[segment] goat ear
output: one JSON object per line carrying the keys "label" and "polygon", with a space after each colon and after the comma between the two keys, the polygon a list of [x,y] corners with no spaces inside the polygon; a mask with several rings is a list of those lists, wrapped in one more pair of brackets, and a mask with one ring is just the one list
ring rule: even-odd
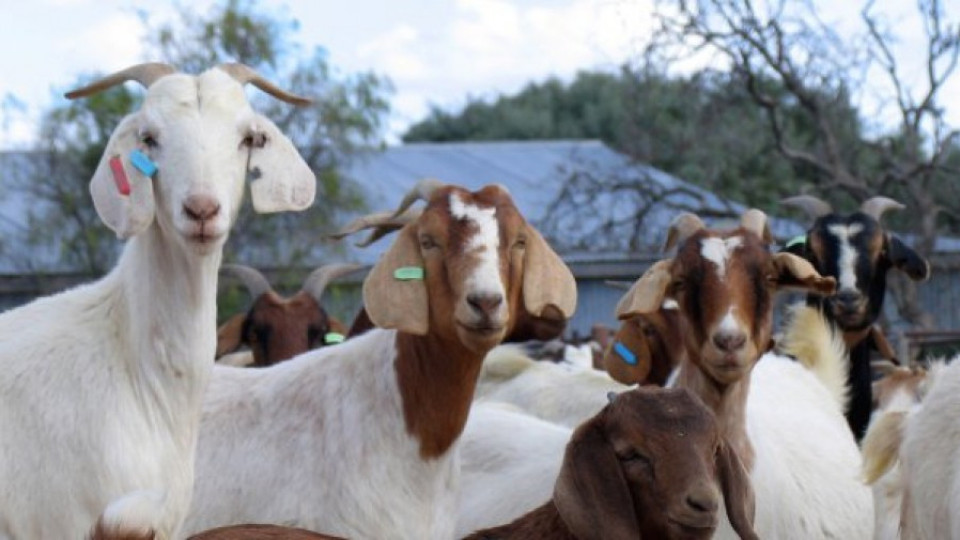
{"label": "goat ear", "polygon": [[566,449],[562,467],[555,486],[553,499],[561,518],[575,537],[581,540],[603,540],[636,539],[640,537],[639,524],[631,494],[617,458],[602,432],[599,419],[595,418],[580,426],[574,433]]}
{"label": "goat ear", "polygon": [[243,330],[247,317],[247,312],[242,312],[233,316],[218,328],[217,333],[217,345],[215,358],[219,358],[224,355],[238,349],[241,345],[243,341]]}
{"label": "goat ear", "polygon": [[776,274],[774,278],[778,288],[787,288],[798,289],[815,294],[830,295],[836,291],[836,278],[821,276],[809,261],[787,252],[781,252],[773,255],[774,265]]}
{"label": "goat ear", "polygon": [[903,436],[903,430],[907,412],[901,411],[889,411],[881,413],[877,419],[871,424],[861,443],[863,458],[863,477],[866,484],[870,485],[874,483],[896,464]]}
{"label": "goat ear", "polygon": [[[152,223],[155,213],[154,193],[152,179],[130,164],[130,152],[138,147],[138,140],[135,124],[135,116],[128,116],[120,124],[111,137],[91,180],[89,188],[96,210],[102,221],[122,239],[128,238],[140,233]],[[121,194],[121,183],[128,183],[130,192],[126,195]]]}
{"label": "goat ear", "polygon": [[614,380],[627,385],[642,384],[646,382],[651,370],[650,347],[646,337],[643,332],[643,324],[649,324],[646,322],[634,321],[623,322],[614,336],[609,347],[604,351],[603,360],[603,367]]}
{"label": "goat ear", "polygon": [[659,310],[663,302],[672,279],[671,267],[672,259],[660,260],[650,267],[631,287],[618,303],[616,310],[616,314],[619,320],[623,320],[639,314],[648,314]]}
{"label": "goat ear", "polygon": [[729,520],[733,528],[743,540],[759,538],[754,530],[755,502],[755,495],[747,472],[738,454],[727,442],[723,441],[720,446],[717,456],[717,467],[722,487],[725,506]]}
{"label": "goat ear", "polygon": [[914,250],[892,235],[887,235],[886,243],[887,252],[887,256],[892,266],[896,267],[908,275],[912,280],[917,281],[928,279],[930,275],[930,267],[928,261],[922,257]]}
{"label": "goat ear", "polygon": [[425,335],[429,328],[429,307],[424,275],[410,279],[398,279],[395,273],[398,269],[411,267],[423,270],[424,263],[419,248],[414,227],[408,224],[399,232],[389,250],[385,253],[371,270],[363,285],[363,299],[366,311],[371,321],[380,328],[396,329],[402,332],[418,335]]}
{"label": "goat ear", "polygon": [[575,311],[577,299],[577,288],[575,279],[568,267],[533,227],[526,226],[526,253],[524,262],[523,293],[524,306],[533,317],[542,317],[547,306],[554,306],[562,315],[564,319],[570,318]]}
{"label": "goat ear", "polygon": [[259,213],[302,210],[313,204],[316,188],[316,177],[290,140],[270,121],[261,115],[257,115],[254,127],[254,136],[263,143],[262,148],[255,145],[250,148],[246,174],[251,181],[251,196],[254,209]]}

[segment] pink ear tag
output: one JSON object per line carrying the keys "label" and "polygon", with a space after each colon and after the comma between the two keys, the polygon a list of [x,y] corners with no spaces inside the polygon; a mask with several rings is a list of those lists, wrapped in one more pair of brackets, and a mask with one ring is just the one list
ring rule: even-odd
{"label": "pink ear tag", "polygon": [[120,156],[116,155],[110,158],[109,163],[116,186],[120,194],[126,196],[130,195],[131,189],[130,184],[128,179]]}

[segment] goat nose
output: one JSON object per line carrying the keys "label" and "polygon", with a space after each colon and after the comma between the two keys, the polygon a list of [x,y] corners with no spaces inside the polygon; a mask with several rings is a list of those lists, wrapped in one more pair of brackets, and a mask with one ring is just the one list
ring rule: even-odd
{"label": "goat nose", "polygon": [[837,293],[836,298],[837,302],[846,307],[854,307],[859,301],[861,297],[860,292],[853,290],[844,290]]}
{"label": "goat nose", "polygon": [[720,349],[727,352],[733,352],[742,348],[746,341],[746,334],[740,331],[722,331],[716,333],[713,338],[714,344]]}
{"label": "goat nose", "polygon": [[503,296],[497,292],[492,294],[472,294],[468,295],[467,300],[468,304],[477,312],[484,315],[488,315],[498,308],[503,301]]}
{"label": "goat nose", "polygon": [[714,490],[705,486],[693,489],[688,493],[685,501],[688,507],[696,512],[713,513],[717,511],[719,506],[719,497],[715,489]]}
{"label": "goat nose", "polygon": [[214,198],[208,195],[189,195],[183,205],[184,212],[188,218],[194,221],[205,221],[216,216],[219,212],[221,207],[218,201]]}

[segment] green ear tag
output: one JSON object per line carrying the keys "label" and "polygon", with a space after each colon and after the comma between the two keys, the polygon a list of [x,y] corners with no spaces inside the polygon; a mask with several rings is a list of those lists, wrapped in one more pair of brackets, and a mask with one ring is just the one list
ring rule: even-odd
{"label": "green ear tag", "polygon": [[324,344],[335,344],[342,343],[345,339],[345,335],[335,332],[330,332],[324,335]]}
{"label": "green ear tag", "polygon": [[414,280],[423,280],[424,276],[424,269],[421,267],[402,267],[396,269],[394,272],[394,278],[401,281]]}
{"label": "green ear tag", "polygon": [[795,245],[801,244],[805,244],[807,240],[806,233],[795,237],[791,239],[786,243],[785,248],[789,248]]}

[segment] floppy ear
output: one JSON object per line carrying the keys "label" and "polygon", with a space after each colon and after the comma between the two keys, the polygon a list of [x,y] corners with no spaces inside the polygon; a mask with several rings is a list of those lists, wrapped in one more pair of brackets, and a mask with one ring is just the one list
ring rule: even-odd
{"label": "floppy ear", "polygon": [[737,452],[724,440],[720,446],[717,456],[717,468],[722,488],[724,501],[729,521],[742,540],[759,539],[754,529],[755,503],[755,495],[747,472]]}
{"label": "floppy ear", "polygon": [[930,269],[928,261],[919,255],[919,254],[896,237],[888,234],[887,237],[887,255],[891,265],[899,269],[908,275],[912,280],[916,281],[928,279],[930,275]]}
{"label": "floppy ear", "polygon": [[598,419],[594,418],[577,429],[567,446],[562,467],[555,486],[553,499],[561,518],[575,537],[581,540],[634,540],[640,537],[639,526],[635,508],[629,489],[613,450],[603,436]]}
{"label": "floppy ear", "polygon": [[524,306],[533,317],[541,317],[548,306],[554,306],[562,315],[563,319],[569,319],[575,311],[577,298],[576,281],[568,267],[534,228],[528,225],[525,258],[524,262],[523,291]]}
{"label": "floppy ear", "polygon": [[610,346],[604,351],[603,360],[603,367],[614,380],[627,385],[642,384],[646,382],[651,370],[650,348],[643,330],[643,323],[634,320],[624,322],[613,337]]}
{"label": "floppy ear", "polygon": [[225,354],[232,352],[238,349],[242,343],[242,331],[247,318],[247,312],[242,312],[233,316],[218,328],[217,333],[217,345],[215,358],[219,358]]}
{"label": "floppy ear", "polygon": [[670,268],[672,264],[672,259],[665,259],[654,264],[638,279],[618,303],[616,313],[618,319],[623,320],[639,314],[645,314],[654,312],[660,309],[672,279]]}
{"label": "floppy ear", "polygon": [[773,255],[773,260],[776,274],[774,278],[778,289],[789,288],[803,290],[810,293],[825,295],[835,294],[836,286],[835,278],[821,276],[807,260],[787,252],[781,252]]}
{"label": "floppy ear", "polygon": [[411,223],[401,230],[388,250],[371,270],[363,285],[363,299],[366,311],[371,321],[380,328],[396,329],[402,332],[418,335],[425,335],[429,328],[429,307],[424,275],[419,279],[398,279],[394,272],[402,268],[419,268],[423,272],[424,264],[416,237],[414,228]]}
{"label": "floppy ear", "polygon": [[[130,152],[138,147],[138,139],[135,126],[135,116],[127,116],[114,132],[107,145],[91,180],[89,189],[97,212],[101,220],[123,240],[140,233],[152,223],[155,213],[155,206],[152,180],[130,164]],[[131,191],[128,195],[121,194],[118,182],[127,182]],[[115,172],[110,162],[115,157],[114,164],[119,170]],[[164,174],[161,170],[157,174]],[[117,178],[116,174],[124,179]]]}
{"label": "floppy ear", "polygon": [[252,182],[250,187],[253,207],[259,213],[302,210],[313,204],[316,188],[316,177],[292,143],[271,121],[261,115],[256,115],[257,119],[252,129],[253,139],[263,143],[261,147],[256,144],[251,147],[247,167],[247,176]]}

